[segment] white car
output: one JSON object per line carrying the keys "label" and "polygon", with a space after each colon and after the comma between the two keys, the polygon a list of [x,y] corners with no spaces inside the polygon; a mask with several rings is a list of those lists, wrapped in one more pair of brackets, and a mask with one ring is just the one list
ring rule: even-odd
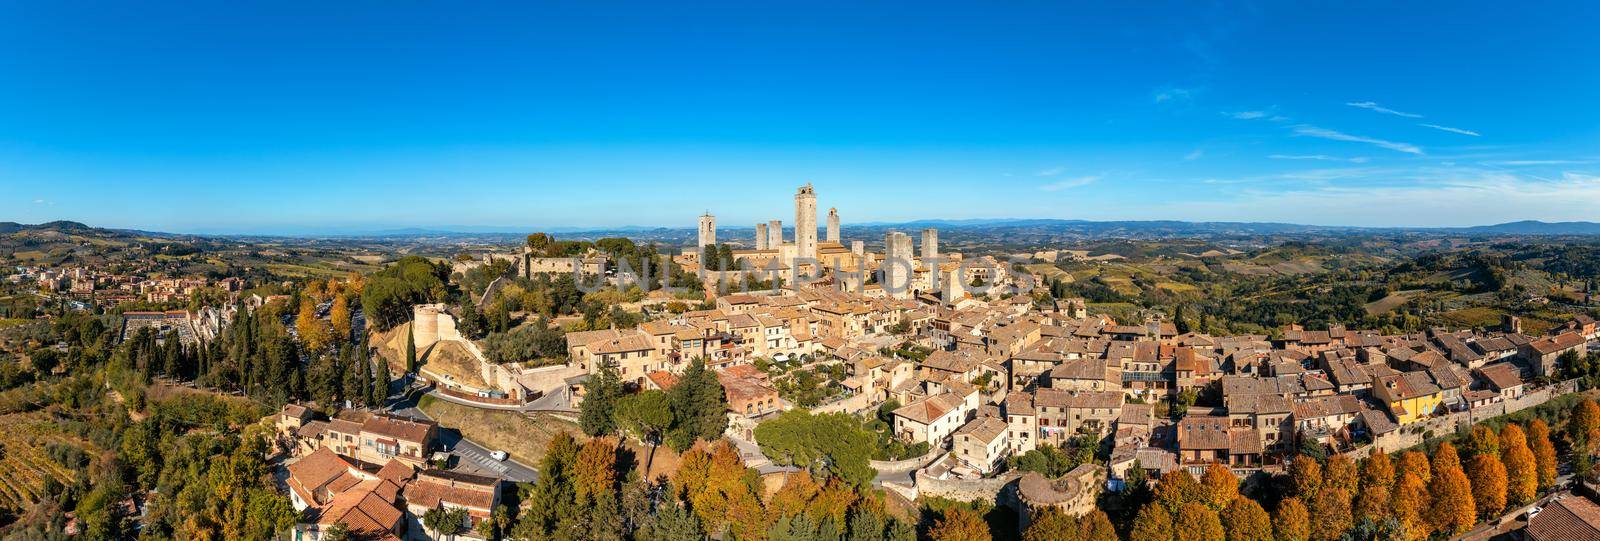
{"label": "white car", "polygon": [[490,455],[494,460],[499,461],[503,461],[508,458],[508,454],[505,451],[498,450],[490,452]]}

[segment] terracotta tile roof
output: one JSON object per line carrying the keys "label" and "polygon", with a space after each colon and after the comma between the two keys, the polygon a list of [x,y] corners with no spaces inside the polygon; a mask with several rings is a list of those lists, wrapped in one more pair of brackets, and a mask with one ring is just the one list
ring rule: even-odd
{"label": "terracotta tile roof", "polygon": [[892,414],[926,425],[961,407],[962,403],[961,398],[951,393],[942,393],[907,405],[895,410]]}
{"label": "terracotta tile roof", "polygon": [[446,471],[428,470],[418,475],[417,479],[406,487],[405,494],[408,505],[431,509],[446,506],[467,508],[485,516],[491,512],[496,502],[499,480],[494,478]]}
{"label": "terracotta tile roof", "polygon": [[955,436],[969,436],[981,442],[986,443],[992,442],[1005,434],[1008,424],[994,417],[981,417],[963,425],[954,432]]}
{"label": "terracotta tile roof", "polygon": [[346,475],[352,467],[351,463],[340,457],[327,447],[321,447],[286,467],[290,474],[285,484],[300,494],[301,499],[310,502],[317,502],[316,494],[341,476]]}
{"label": "terracotta tile roof", "polygon": [[1531,519],[1525,531],[1528,537],[1535,541],[1600,540],[1600,507],[1583,496],[1574,495],[1552,502],[1545,507],[1543,511]]}
{"label": "terracotta tile roof", "polygon": [[436,424],[430,421],[415,420],[380,414],[371,416],[362,426],[362,431],[407,442],[421,443],[427,441]]}

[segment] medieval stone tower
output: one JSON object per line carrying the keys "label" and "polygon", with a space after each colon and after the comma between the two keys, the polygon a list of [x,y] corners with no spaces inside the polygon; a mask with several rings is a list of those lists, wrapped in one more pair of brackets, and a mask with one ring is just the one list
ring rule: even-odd
{"label": "medieval stone tower", "polygon": [[755,250],[764,250],[768,249],[768,224],[764,223],[759,223],[755,225]]}
{"label": "medieval stone tower", "polygon": [[698,242],[697,246],[702,247],[709,245],[716,244],[716,226],[715,217],[708,212],[699,218]]}
{"label": "medieval stone tower", "polygon": [[922,230],[922,256],[923,260],[931,265],[933,260],[939,257],[939,248],[938,233],[935,228],[927,228]]}
{"label": "medieval stone tower", "polygon": [[826,227],[826,234],[825,241],[832,243],[840,243],[840,219],[836,208],[830,208],[827,218]]}
{"label": "medieval stone tower", "polygon": [[768,237],[767,240],[767,248],[774,250],[781,249],[784,242],[782,224],[781,220],[772,220],[768,223],[767,230]]}
{"label": "medieval stone tower", "polygon": [[815,193],[812,184],[808,183],[798,189],[795,196],[796,226],[795,236],[796,258],[814,261],[816,257],[817,232],[817,206]]}

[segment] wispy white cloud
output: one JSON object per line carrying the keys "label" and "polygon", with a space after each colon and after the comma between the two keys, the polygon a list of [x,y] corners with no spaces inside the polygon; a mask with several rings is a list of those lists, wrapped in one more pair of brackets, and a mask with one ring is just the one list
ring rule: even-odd
{"label": "wispy white cloud", "polygon": [[1157,88],[1153,94],[1153,101],[1159,104],[1185,102],[1191,100],[1193,95],[1196,91],[1188,88],[1172,87]]}
{"label": "wispy white cloud", "polygon": [[1422,118],[1423,115],[1404,112],[1383,107],[1374,102],[1368,101],[1364,102],[1348,102],[1346,105],[1359,108],[1371,110],[1376,112],[1408,118]]}
{"label": "wispy white cloud", "polygon": [[1196,160],[1204,156],[1204,149],[1197,149],[1189,153],[1184,156],[1184,161],[1191,161]]}
{"label": "wispy white cloud", "polygon": [[1061,167],[1054,167],[1049,169],[1041,170],[1034,175],[1041,177],[1049,177],[1058,175],[1064,172],[1066,170]]}
{"label": "wispy white cloud", "polygon": [[1272,159],[1287,160],[1310,160],[1339,162],[1358,163],[1366,163],[1370,159],[1362,156],[1350,157],[1342,157],[1319,154],[1313,155],[1292,155],[1275,154],[1267,156]]}
{"label": "wispy white cloud", "polygon": [[1434,124],[1424,123],[1420,123],[1419,126],[1421,126],[1443,131],[1477,137],[1481,135],[1478,132],[1457,128]]}
{"label": "wispy white cloud", "polygon": [[33,199],[33,204],[39,205],[46,204],[46,200],[42,199],[35,199],[34,201]]}
{"label": "wispy white cloud", "polygon": [[1251,111],[1225,112],[1225,114],[1234,119],[1245,120],[1253,120],[1267,117],[1270,114],[1266,111],[1252,110]]}
{"label": "wispy white cloud", "polygon": [[1085,176],[1063,179],[1040,186],[1040,190],[1052,192],[1071,188],[1084,186],[1096,182],[1103,177],[1096,175],[1091,176]]}
{"label": "wispy white cloud", "polygon": [[1506,160],[1500,161],[1483,162],[1487,165],[1514,166],[1532,166],[1555,165],[1573,165],[1595,163],[1590,160]]}
{"label": "wispy white cloud", "polygon": [[1295,135],[1314,137],[1339,141],[1365,143],[1396,151],[1419,155],[1424,154],[1420,147],[1407,143],[1390,141],[1368,137],[1349,134],[1329,129],[1308,125],[1299,125],[1294,128]]}
{"label": "wispy white cloud", "polygon": [[1339,225],[1384,226],[1453,226],[1478,225],[1529,219],[1556,221],[1592,219],[1594,207],[1600,206],[1600,176],[1570,173],[1546,181],[1510,173],[1476,169],[1417,171],[1430,180],[1381,185],[1335,183],[1297,186],[1263,184],[1230,191],[1225,198],[1187,201],[1149,207],[1147,211],[1205,219],[1250,220]]}

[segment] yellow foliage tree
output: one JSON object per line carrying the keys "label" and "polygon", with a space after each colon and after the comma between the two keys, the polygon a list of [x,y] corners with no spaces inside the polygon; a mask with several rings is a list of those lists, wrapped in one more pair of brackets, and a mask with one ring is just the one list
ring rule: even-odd
{"label": "yellow foliage tree", "polygon": [[1129,537],[1129,541],[1170,541],[1174,539],[1173,524],[1171,515],[1163,505],[1150,504],[1143,506],[1135,518]]}
{"label": "yellow foliage tree", "polygon": [[336,296],[330,309],[330,318],[333,335],[336,340],[348,340],[352,333],[352,318],[347,295],[342,295]]}
{"label": "yellow foliage tree", "polygon": [[1314,541],[1333,541],[1339,539],[1353,524],[1349,493],[1325,484],[1319,491],[1312,503],[1310,510],[1312,522],[1310,538]]}
{"label": "yellow foliage tree", "polygon": [[1507,478],[1506,470],[1500,459],[1495,455],[1484,453],[1475,455],[1469,460],[1468,472],[1472,488],[1474,504],[1479,513],[1485,516],[1494,516],[1504,509],[1506,504]]}
{"label": "yellow foliage tree", "polygon": [[1556,477],[1557,455],[1550,436],[1550,430],[1547,424],[1541,419],[1534,419],[1529,424],[1527,431],[1528,445],[1534,454],[1537,467],[1538,484],[1540,488],[1548,488],[1553,485]]}
{"label": "yellow foliage tree", "polygon": [[1428,518],[1424,511],[1429,507],[1431,500],[1427,485],[1415,471],[1409,471],[1402,474],[1392,489],[1391,509],[1395,518],[1405,530],[1407,540],[1427,539],[1431,530],[1427,522]]}
{"label": "yellow foliage tree", "polygon": [[1278,541],[1305,541],[1309,539],[1310,531],[1310,519],[1308,510],[1299,498],[1292,497],[1282,500],[1273,516],[1273,527]]}
{"label": "yellow foliage tree", "polygon": [[960,507],[955,507],[947,510],[941,518],[937,520],[929,531],[929,538],[934,541],[990,541],[991,537],[987,525],[976,512]]}
{"label": "yellow foliage tree", "polygon": [[1067,514],[1058,507],[1050,506],[1035,511],[1031,518],[1030,524],[1022,537],[1023,541],[1043,541],[1074,540],[1079,538],[1079,527],[1077,519]]}
{"label": "yellow foliage tree", "polygon": [[1272,541],[1274,533],[1270,517],[1258,503],[1248,497],[1240,497],[1235,499],[1221,512],[1221,518],[1228,541]]}
{"label": "yellow foliage tree", "polygon": [[1095,509],[1079,518],[1079,540],[1084,541],[1119,541],[1116,530],[1109,517],[1103,510]]}
{"label": "yellow foliage tree", "polygon": [[326,323],[315,316],[315,305],[309,298],[302,301],[296,320],[296,328],[301,340],[309,351],[319,352],[325,349],[331,342],[331,333]]}
{"label": "yellow foliage tree", "polygon": [[1390,508],[1391,493],[1394,482],[1394,465],[1389,456],[1381,452],[1376,452],[1361,461],[1361,479],[1353,510],[1354,518],[1359,521],[1365,519],[1380,520],[1391,515]]}
{"label": "yellow foliage tree", "polygon": [[1174,522],[1174,528],[1177,532],[1181,532],[1181,538],[1187,541],[1226,541],[1226,535],[1217,512],[1203,503],[1193,502],[1181,507]]}
{"label": "yellow foliage tree", "polygon": [[1221,510],[1239,496],[1238,485],[1238,479],[1227,467],[1213,463],[1205,471],[1200,482],[1204,490],[1207,502],[1214,510]]}
{"label": "yellow foliage tree", "polygon": [[1326,489],[1338,490],[1346,494],[1353,494],[1357,487],[1358,479],[1356,464],[1347,456],[1342,454],[1336,454],[1328,458],[1324,467],[1322,487]]}
{"label": "yellow foliage tree", "polygon": [[1536,459],[1527,445],[1525,435],[1519,425],[1512,423],[1507,425],[1501,430],[1500,439],[1502,451],[1501,459],[1504,464],[1507,478],[1507,501],[1511,504],[1521,504],[1532,500],[1537,495],[1538,477]]}
{"label": "yellow foliage tree", "polygon": [[1154,496],[1156,502],[1166,507],[1169,513],[1175,514],[1177,510],[1185,504],[1205,500],[1204,490],[1189,473],[1180,469],[1167,474],[1162,477],[1156,487]]}
{"label": "yellow foliage tree", "polygon": [[1397,482],[1405,473],[1412,473],[1425,483],[1431,481],[1431,468],[1427,456],[1419,451],[1406,451],[1400,455],[1395,474],[1395,478]]}
{"label": "yellow foliage tree", "polygon": [[1429,491],[1432,496],[1432,504],[1429,509],[1430,513],[1430,523],[1434,531],[1443,533],[1447,536],[1459,535],[1466,532],[1476,521],[1476,511],[1468,479],[1460,466],[1459,456],[1452,444],[1444,443],[1434,452],[1432,464],[1432,479],[1429,484]]}
{"label": "yellow foliage tree", "polygon": [[1309,501],[1315,497],[1322,483],[1323,477],[1321,464],[1309,456],[1305,455],[1295,456],[1289,468],[1289,473],[1294,489],[1294,494],[1304,501]]}

